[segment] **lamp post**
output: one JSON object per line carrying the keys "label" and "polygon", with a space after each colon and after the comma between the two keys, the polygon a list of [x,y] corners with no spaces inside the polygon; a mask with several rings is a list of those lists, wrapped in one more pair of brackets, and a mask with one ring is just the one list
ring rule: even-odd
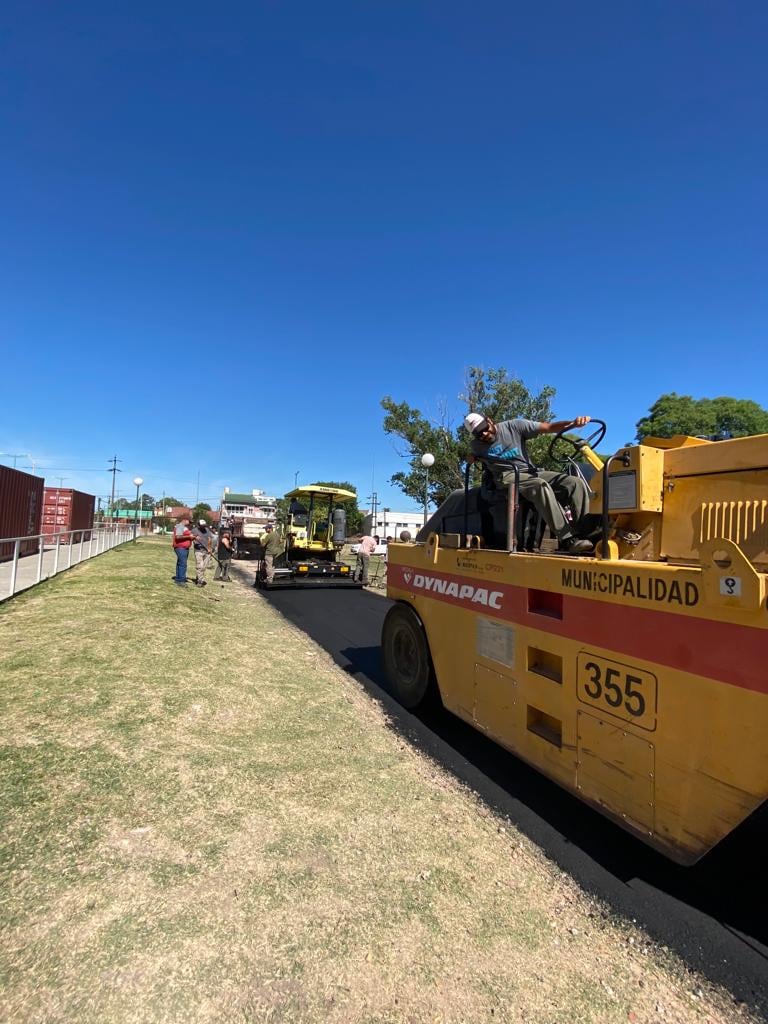
{"label": "lamp post", "polygon": [[385,507],[382,509],[383,515],[383,542],[386,543],[387,529],[387,523],[386,519],[387,515],[390,511],[390,507]]}
{"label": "lamp post", "polygon": [[294,476],[294,488],[298,487],[297,486],[297,483],[298,477],[300,473],[300,470],[296,470]]}
{"label": "lamp post", "polygon": [[421,463],[425,470],[424,510],[424,518],[423,525],[426,527],[428,515],[429,491],[429,469],[434,465],[435,459],[434,455],[430,453],[424,453],[421,458]]}
{"label": "lamp post", "polygon": [[133,541],[135,543],[137,539],[137,535],[139,516],[139,489],[143,482],[143,478],[138,476],[133,479],[133,482],[136,487],[136,515],[134,524]]}

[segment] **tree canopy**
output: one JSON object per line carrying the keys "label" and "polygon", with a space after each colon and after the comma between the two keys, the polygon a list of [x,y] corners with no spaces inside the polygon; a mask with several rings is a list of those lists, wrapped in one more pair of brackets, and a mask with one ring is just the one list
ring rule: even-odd
{"label": "tree canopy", "polygon": [[669,437],[678,434],[715,438],[746,436],[768,432],[768,412],[754,401],[723,396],[711,399],[707,398],[698,399],[673,392],[661,395],[651,407],[647,415],[639,420],[636,427],[638,441],[648,436]]}
{"label": "tree canopy", "polygon": [[212,521],[211,514],[211,507],[208,503],[200,502],[193,507],[191,517],[193,522],[196,523],[202,518],[209,526]]}
{"label": "tree canopy", "polygon": [[[554,418],[551,403],[555,393],[555,387],[546,385],[537,393],[528,388],[520,378],[512,376],[503,368],[470,367],[466,374],[463,393],[459,397],[465,407],[457,421],[444,402],[439,406],[436,418],[429,419],[420,410],[386,395],[381,402],[385,415],[383,424],[385,432],[399,439],[402,443],[399,453],[408,463],[408,469],[396,472],[391,479],[405,494],[420,503],[424,502],[426,473],[421,464],[421,456],[428,452],[434,455],[436,461],[429,471],[429,502],[439,505],[452,490],[463,486],[464,467],[469,450],[469,437],[463,426],[463,416],[470,411],[477,411],[498,421],[521,417],[549,422]],[[531,458],[539,465],[547,466],[546,450],[550,439],[542,437],[528,443]]]}

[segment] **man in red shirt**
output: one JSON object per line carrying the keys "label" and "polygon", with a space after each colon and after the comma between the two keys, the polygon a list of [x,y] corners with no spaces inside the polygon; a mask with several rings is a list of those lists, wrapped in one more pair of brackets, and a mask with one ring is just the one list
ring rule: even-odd
{"label": "man in red shirt", "polygon": [[181,586],[187,586],[187,578],[186,574],[189,551],[193,540],[193,535],[189,528],[189,518],[185,517],[173,528],[172,541],[177,560],[176,573],[174,580],[175,584]]}

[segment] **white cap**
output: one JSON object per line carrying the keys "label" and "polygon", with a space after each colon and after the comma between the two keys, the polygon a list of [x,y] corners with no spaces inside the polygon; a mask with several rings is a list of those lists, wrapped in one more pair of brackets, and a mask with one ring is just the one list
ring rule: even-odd
{"label": "white cap", "polygon": [[206,520],[205,520],[201,518],[199,521],[199,525],[203,526],[207,525]]}
{"label": "white cap", "polygon": [[464,423],[465,427],[470,433],[474,433],[477,427],[487,418],[477,412],[473,412],[465,416]]}

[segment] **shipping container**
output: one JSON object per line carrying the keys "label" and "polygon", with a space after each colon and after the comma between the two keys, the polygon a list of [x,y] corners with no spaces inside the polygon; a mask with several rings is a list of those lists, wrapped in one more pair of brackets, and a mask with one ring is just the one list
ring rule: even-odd
{"label": "shipping container", "polygon": [[[76,543],[80,542],[80,531],[85,531],[82,540],[90,540],[90,530],[93,524],[95,496],[72,489],[45,487],[42,523],[42,531],[45,535],[45,543],[50,544],[56,541],[56,534],[62,531],[77,531],[74,539]],[[71,537],[66,533],[61,539],[61,543],[69,543]]]}
{"label": "shipping container", "polygon": [[[6,561],[12,558],[14,553],[14,542],[1,542],[2,538],[26,537],[39,534],[43,502],[44,486],[44,479],[0,464],[0,561]],[[21,541],[20,555],[36,554],[38,550],[38,539]]]}

